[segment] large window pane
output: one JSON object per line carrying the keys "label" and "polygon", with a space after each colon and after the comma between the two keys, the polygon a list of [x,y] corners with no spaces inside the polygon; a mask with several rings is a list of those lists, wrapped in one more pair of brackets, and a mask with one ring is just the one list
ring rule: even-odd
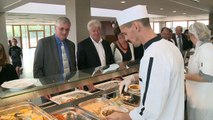
{"label": "large window pane", "polygon": [[14,26],[14,37],[20,37],[21,36],[20,33],[21,33],[20,26]]}
{"label": "large window pane", "polygon": [[12,26],[11,25],[7,25],[6,28],[8,38],[12,38],[13,37]]}
{"label": "large window pane", "polygon": [[28,37],[27,26],[21,26],[22,34],[22,42],[23,48],[28,48]]}
{"label": "large window pane", "polygon": [[29,25],[29,30],[44,30],[44,29],[43,25],[31,25],[30,27]]}
{"label": "large window pane", "polygon": [[53,25],[51,25],[51,35],[55,34],[55,26]]}
{"label": "large window pane", "polygon": [[154,32],[156,33],[160,33],[160,26],[159,22],[154,22]]}
{"label": "large window pane", "polygon": [[183,32],[186,28],[187,30],[187,21],[174,21],[173,24],[173,29],[174,31],[177,26],[181,26],[183,28]]}
{"label": "large window pane", "polygon": [[197,22],[200,22],[206,25],[209,25],[209,20],[197,20]]}
{"label": "large window pane", "polygon": [[45,37],[52,35],[50,33],[50,25],[45,25]]}
{"label": "large window pane", "polygon": [[166,27],[168,28],[172,28],[172,22],[166,22]]}

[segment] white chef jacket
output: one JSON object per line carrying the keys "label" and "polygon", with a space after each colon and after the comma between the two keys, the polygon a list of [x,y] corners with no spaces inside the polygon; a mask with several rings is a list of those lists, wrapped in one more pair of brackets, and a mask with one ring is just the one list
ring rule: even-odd
{"label": "white chef jacket", "polygon": [[132,120],[184,120],[184,64],[182,56],[178,48],[172,43],[164,39],[158,38],[160,37],[156,37],[144,44],[145,51],[144,55],[140,62],[140,67],[139,72],[140,82],[139,82],[141,89],[141,100],[140,105],[129,113]]}
{"label": "white chef jacket", "polygon": [[[186,80],[187,103],[187,112],[188,120],[212,120],[213,118],[213,92],[212,94],[213,88],[213,83],[202,82],[198,82]],[[189,72],[189,74],[197,74],[201,71],[206,74],[209,75],[213,76],[213,47],[212,43],[201,43],[200,41],[196,43],[195,51],[193,55],[191,56],[190,57],[188,66]]]}

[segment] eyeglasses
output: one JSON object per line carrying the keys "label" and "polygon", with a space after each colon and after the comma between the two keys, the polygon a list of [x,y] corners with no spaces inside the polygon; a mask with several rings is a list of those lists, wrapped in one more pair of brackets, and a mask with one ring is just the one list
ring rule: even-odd
{"label": "eyeglasses", "polygon": [[70,30],[70,28],[66,29],[62,27],[60,28],[59,26],[58,29],[60,31],[64,31],[69,32]]}

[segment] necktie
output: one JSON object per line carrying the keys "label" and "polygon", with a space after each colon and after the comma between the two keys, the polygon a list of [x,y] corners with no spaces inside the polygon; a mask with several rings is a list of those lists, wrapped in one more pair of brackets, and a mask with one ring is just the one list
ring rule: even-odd
{"label": "necktie", "polygon": [[62,43],[61,41],[61,46],[62,56],[62,60],[64,73],[69,73],[70,72],[69,68],[69,64],[68,59],[64,45],[63,41]]}
{"label": "necktie", "polygon": [[182,54],[183,54],[183,46],[181,36],[179,35],[178,37],[179,41],[178,39],[179,43],[179,48]]}

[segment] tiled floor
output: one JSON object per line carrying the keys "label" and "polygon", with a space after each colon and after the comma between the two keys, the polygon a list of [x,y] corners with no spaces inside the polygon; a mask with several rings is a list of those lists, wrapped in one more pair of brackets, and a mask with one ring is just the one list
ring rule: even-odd
{"label": "tiled floor", "polygon": [[33,68],[34,56],[35,48],[29,48],[31,49],[26,48],[28,49],[23,49],[23,58],[22,62],[23,66],[22,64],[23,70],[23,74],[19,76],[21,77],[19,78],[33,78]]}

